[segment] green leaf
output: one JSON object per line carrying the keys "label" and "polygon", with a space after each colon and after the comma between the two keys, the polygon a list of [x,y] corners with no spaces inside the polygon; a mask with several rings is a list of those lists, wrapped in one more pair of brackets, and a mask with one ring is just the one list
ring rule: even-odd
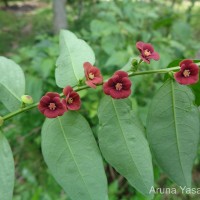
{"label": "green leaf", "polygon": [[[195,97],[195,101],[196,105],[198,105],[199,107],[200,103],[200,73],[199,75],[199,79],[198,83],[194,84],[195,85],[190,85],[190,86],[192,89],[194,93]],[[200,60],[194,60],[195,63],[199,63],[200,61]]]}
{"label": "green leaf", "polygon": [[190,89],[186,86],[182,86],[170,79],[161,87],[153,99],[150,107],[149,112],[147,119],[147,134],[149,143],[156,160],[158,164],[172,180],[181,186],[185,186],[190,187],[191,183],[191,174],[193,163],[195,156],[196,156],[200,130],[199,129],[199,113],[197,107],[193,106],[194,96]]}
{"label": "green leaf", "polygon": [[177,59],[172,61],[168,64],[167,68],[169,68],[179,66],[179,63],[184,59]]}
{"label": "green leaf", "polygon": [[98,147],[94,138],[91,130],[87,122],[81,115],[76,112],[70,112],[70,111],[61,117],[53,119],[46,119],[42,129],[42,151],[46,162],[51,172],[56,180],[66,192],[72,200],[107,200],[107,183],[101,156]]}
{"label": "green leaf", "polygon": [[129,56],[126,51],[116,51],[112,53],[112,54],[108,59],[105,64],[105,66],[111,66],[109,67],[114,66],[122,66],[126,63],[127,63],[128,58],[129,60]]}
{"label": "green leaf", "polygon": [[12,200],[14,184],[14,162],[11,149],[7,140],[1,132],[0,133],[0,172],[0,199],[3,200]]}
{"label": "green leaf", "polygon": [[[172,61],[168,64],[167,68],[169,68],[179,66],[179,63],[185,59],[177,59]],[[199,63],[200,61],[199,59],[197,59],[192,61],[195,63]]]}
{"label": "green leaf", "polygon": [[150,195],[149,192],[154,183],[153,182],[153,173],[151,156],[148,144],[143,132],[140,128],[141,124],[136,123],[134,119],[132,110],[131,109],[131,103],[128,99],[124,100],[115,100],[109,97],[106,97],[101,100],[98,113],[100,128],[98,135],[101,152],[107,161],[109,163],[121,174],[127,179],[132,186],[145,195]]}
{"label": "green leaf", "polygon": [[[195,104],[199,106],[200,104],[200,80],[199,82],[195,84],[190,86],[192,89],[195,95]],[[200,79],[200,73],[199,75],[199,81]]]}
{"label": "green leaf", "polygon": [[187,44],[191,41],[187,39],[190,37],[191,37],[191,28],[189,24],[183,21],[179,21],[181,20],[174,22],[173,26],[172,27],[171,33],[173,37],[174,39],[175,37],[175,40],[179,41],[183,44]]}
{"label": "green leaf", "polygon": [[84,77],[84,73],[83,64],[85,62],[89,62],[94,65],[95,59],[94,52],[86,42],[82,40],[77,38],[72,32],[66,30],[62,30],[60,33],[60,54],[57,60],[56,65],[57,66],[55,74],[56,80],[56,84],[60,87],[62,88],[68,85],[75,86],[78,82],[78,81]]}
{"label": "green leaf", "polygon": [[6,107],[10,112],[19,108],[21,104],[21,96],[24,94],[25,90],[25,81],[24,74],[21,68],[16,63],[11,60],[4,57],[0,57],[0,72],[1,76],[0,81],[0,91],[1,95],[0,96],[0,100]]}

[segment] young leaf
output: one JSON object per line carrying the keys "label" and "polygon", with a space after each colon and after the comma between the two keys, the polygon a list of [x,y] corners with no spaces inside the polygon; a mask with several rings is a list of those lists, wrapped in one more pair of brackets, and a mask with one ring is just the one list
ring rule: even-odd
{"label": "young leaf", "polygon": [[60,35],[60,54],[57,60],[56,65],[57,66],[55,74],[56,79],[56,83],[59,87],[63,88],[67,85],[75,86],[78,82],[78,81],[84,77],[84,73],[83,64],[85,62],[89,62],[94,65],[95,59],[94,52],[86,42],[82,40],[77,38],[72,32],[65,30],[61,30]]}
{"label": "young leaf", "polygon": [[153,99],[150,107],[148,116],[147,121],[147,134],[149,143],[156,160],[158,164],[168,175],[174,182],[181,186],[185,186],[190,187],[191,183],[191,172],[193,164],[194,159],[196,155],[199,138],[199,113],[197,107],[193,105],[194,100],[194,96],[190,89],[186,86],[182,86],[170,79],[161,87]]}
{"label": "young leaf", "polygon": [[12,111],[19,108],[21,103],[21,97],[25,92],[25,81],[24,74],[20,67],[15,63],[11,60],[4,57],[0,57],[0,72],[1,76],[0,81],[0,91],[1,95],[0,96],[0,100],[6,107],[9,111]]}
{"label": "young leaf", "polygon": [[0,199],[3,200],[10,200],[12,199],[14,184],[14,162],[11,149],[7,140],[0,131]]}
{"label": "young leaf", "polygon": [[43,125],[42,132],[42,150],[44,158],[51,172],[56,180],[66,192],[72,200],[107,200],[107,183],[101,156],[95,140],[93,136],[92,132],[87,122],[81,115],[76,112],[72,112],[68,111],[64,116],[53,119],[47,119]]}
{"label": "young leaf", "polygon": [[121,174],[127,179],[132,186],[145,195],[150,195],[149,192],[154,183],[153,182],[153,173],[151,156],[148,144],[143,132],[140,128],[141,124],[135,123],[132,110],[131,112],[131,104],[128,99],[124,100],[115,100],[109,97],[106,97],[101,100],[98,113],[100,128],[98,135],[101,152],[107,161],[109,163]]}

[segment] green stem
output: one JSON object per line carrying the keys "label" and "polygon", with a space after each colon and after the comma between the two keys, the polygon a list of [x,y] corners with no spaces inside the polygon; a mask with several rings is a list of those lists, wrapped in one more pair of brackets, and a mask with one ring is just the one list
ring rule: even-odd
{"label": "green stem", "polygon": [[21,108],[13,112],[8,114],[9,115],[6,115],[3,117],[4,121],[13,117],[14,116],[15,116],[21,113],[32,109],[36,107],[37,107],[38,103],[34,103],[36,104],[32,104],[32,105],[27,107]]}
{"label": "green stem", "polygon": [[[172,67],[174,68],[169,68],[157,70],[144,71],[138,72],[131,72],[129,73],[129,77],[139,75],[151,74],[156,73],[167,73],[171,71],[179,70],[181,68],[179,67]],[[3,119],[5,121],[21,113],[25,112],[34,108],[38,106],[36,105],[40,104],[38,102],[34,104],[33,104],[30,106],[22,108],[19,109],[4,116]],[[85,89],[91,88],[89,86],[85,85],[83,86],[77,86],[73,89],[77,92]],[[63,97],[63,93],[61,93],[60,96]]]}
{"label": "green stem", "polygon": [[167,73],[171,71],[179,70],[181,68],[179,67],[172,67],[174,68],[169,68],[157,70],[144,71],[136,72],[131,72],[129,73],[129,77],[139,75],[151,74],[156,73]]}

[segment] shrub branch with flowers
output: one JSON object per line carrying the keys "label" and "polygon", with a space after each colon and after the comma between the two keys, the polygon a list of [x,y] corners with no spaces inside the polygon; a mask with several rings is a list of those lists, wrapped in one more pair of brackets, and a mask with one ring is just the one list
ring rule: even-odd
{"label": "shrub branch with flowers", "polygon": [[[48,91],[40,100],[39,103],[34,103],[30,95],[24,95],[25,85],[24,75],[20,67],[12,61],[0,56],[0,73],[4,75],[0,80],[0,100],[10,113],[0,117],[0,126],[3,126],[5,121],[19,114],[37,107],[46,118],[42,128],[42,139],[41,146],[44,159],[52,174],[56,180],[72,200],[108,200],[107,181],[103,163],[103,159],[117,170],[137,190],[144,195],[153,198],[154,194],[150,192],[154,182],[152,155],[159,167],[167,174],[170,179],[180,186],[190,187],[192,167],[197,152],[200,129],[199,111],[195,101],[198,96],[196,92],[199,87],[199,60],[186,59],[172,62],[167,68],[158,70],[140,71],[139,66],[144,62],[150,64],[151,59],[160,60],[159,53],[155,51],[152,45],[140,41],[135,44],[141,60],[132,59],[127,72],[122,69],[115,72],[108,80],[104,80],[100,70],[93,65],[95,61],[94,53],[87,43],[79,39],[70,31],[62,30],[60,34],[60,54],[56,64],[57,68],[55,72],[56,84],[63,89],[63,93],[52,92]],[[166,74],[166,80],[152,99],[147,118],[147,124],[145,128],[132,109],[132,104],[129,98],[131,94],[131,87],[135,80],[129,77],[140,75],[153,74],[160,73]],[[12,199],[14,183],[14,163],[11,149],[5,136],[0,132],[0,160],[2,164],[0,168],[0,199],[5,200]],[[96,141],[88,122],[78,111],[81,107],[81,100],[78,92],[90,88],[94,89],[101,86],[105,96],[100,100],[98,112],[99,124],[98,141]],[[190,85],[195,84],[192,91]]]}

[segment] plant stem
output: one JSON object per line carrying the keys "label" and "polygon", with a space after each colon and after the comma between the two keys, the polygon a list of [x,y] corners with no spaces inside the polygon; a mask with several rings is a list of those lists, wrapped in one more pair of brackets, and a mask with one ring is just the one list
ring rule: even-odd
{"label": "plant stem", "polygon": [[36,104],[32,104],[32,105],[27,107],[21,108],[15,111],[8,114],[3,117],[4,121],[13,117],[21,113],[32,109],[36,107],[37,107],[38,103],[34,103]]}
{"label": "plant stem", "polygon": [[[167,73],[171,71],[179,70],[181,68],[179,67],[172,67],[174,68],[169,68],[157,70],[144,71],[136,72],[129,72],[129,77],[139,75],[151,74],[156,73]],[[5,121],[21,113],[25,112],[34,108],[38,106],[36,105],[40,104],[38,102],[34,104],[33,104],[30,106],[22,108],[19,109],[4,116],[3,119]],[[85,89],[91,88],[89,86],[85,85],[83,86],[77,86],[73,89],[77,92]],[[60,96],[63,97],[63,93],[61,93]],[[102,82],[101,86],[103,84]]]}
{"label": "plant stem", "polygon": [[181,68],[179,67],[172,67],[174,68],[169,68],[157,70],[144,71],[136,72],[129,72],[129,77],[139,75],[151,74],[156,73],[167,73],[171,71],[178,70]]}

